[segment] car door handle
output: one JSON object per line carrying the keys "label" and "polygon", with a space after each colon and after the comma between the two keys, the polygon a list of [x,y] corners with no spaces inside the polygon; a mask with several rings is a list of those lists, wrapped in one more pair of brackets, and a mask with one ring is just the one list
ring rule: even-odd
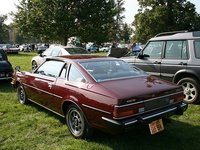
{"label": "car door handle", "polygon": [[178,65],[187,65],[187,63],[180,62]]}
{"label": "car door handle", "polygon": [[155,61],[154,64],[161,64],[161,62],[157,61]]}

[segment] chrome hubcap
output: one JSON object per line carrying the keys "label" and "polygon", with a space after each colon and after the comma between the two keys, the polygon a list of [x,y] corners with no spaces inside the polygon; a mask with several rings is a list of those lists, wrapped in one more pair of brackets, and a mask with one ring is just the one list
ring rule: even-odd
{"label": "chrome hubcap", "polygon": [[78,136],[82,134],[84,129],[84,121],[82,117],[78,111],[76,109],[72,108],[69,112],[68,119],[68,124],[71,131],[75,136]]}
{"label": "chrome hubcap", "polygon": [[195,99],[197,92],[196,88],[195,87],[192,83],[186,82],[182,84],[184,91],[184,96],[185,94],[184,100],[187,101],[193,101]]}

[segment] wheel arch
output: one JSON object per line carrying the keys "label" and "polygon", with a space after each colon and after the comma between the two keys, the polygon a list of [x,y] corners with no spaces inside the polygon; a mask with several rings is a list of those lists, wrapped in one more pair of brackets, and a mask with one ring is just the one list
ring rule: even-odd
{"label": "wheel arch", "polygon": [[200,82],[200,78],[199,78],[197,73],[192,70],[181,70],[177,72],[174,76],[173,81],[174,83],[178,83],[178,81],[184,78],[192,78],[198,81],[199,82]]}
{"label": "wheel arch", "polygon": [[88,123],[88,121],[87,117],[86,117],[84,112],[82,108],[75,102],[71,100],[65,100],[62,105],[62,111],[64,115],[65,116],[66,116],[66,112],[70,105],[74,105],[73,104],[77,107],[78,107],[78,108],[82,113],[86,120]]}

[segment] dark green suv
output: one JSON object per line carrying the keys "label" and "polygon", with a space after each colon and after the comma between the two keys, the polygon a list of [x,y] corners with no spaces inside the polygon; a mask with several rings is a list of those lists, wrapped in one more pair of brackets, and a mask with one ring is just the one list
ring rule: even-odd
{"label": "dark green suv", "polygon": [[191,32],[183,31],[179,31],[177,32],[168,32],[159,34],[153,38],[151,38],[141,52],[136,56],[122,57],[122,59],[142,69],[152,75],[171,81],[175,83],[183,86],[185,96],[184,99],[185,103],[200,103],[200,31]]}

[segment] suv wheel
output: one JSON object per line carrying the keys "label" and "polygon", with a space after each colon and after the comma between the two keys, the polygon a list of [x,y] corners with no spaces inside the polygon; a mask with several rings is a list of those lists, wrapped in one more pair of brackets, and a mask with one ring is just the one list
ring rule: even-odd
{"label": "suv wheel", "polygon": [[196,79],[188,78],[184,78],[182,79],[176,84],[181,85],[182,85],[184,92],[185,97],[184,98],[184,102],[189,104],[194,103],[198,103],[199,101],[199,94],[198,90],[199,91],[198,89],[200,89],[200,85],[199,85],[198,81],[194,80]]}

